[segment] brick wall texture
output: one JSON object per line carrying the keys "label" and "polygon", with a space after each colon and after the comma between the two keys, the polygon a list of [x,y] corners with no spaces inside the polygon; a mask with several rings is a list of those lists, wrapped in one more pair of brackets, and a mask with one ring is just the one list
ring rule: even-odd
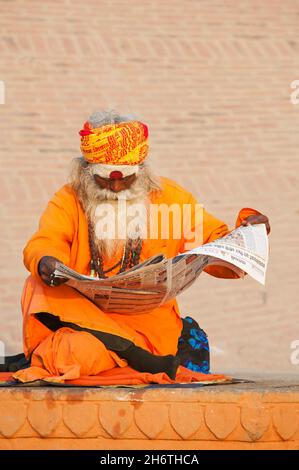
{"label": "brick wall texture", "polygon": [[212,349],[212,371],[265,370],[299,372],[299,365],[291,364],[291,342],[299,339],[298,316],[298,233],[299,229],[298,184],[299,105],[290,103],[291,83],[299,77],[299,0],[224,0],[152,0],[145,2],[134,0],[43,0],[1,0],[0,5],[0,78],[5,86],[5,103],[0,105],[1,145],[0,199],[1,203],[0,260],[0,338],[5,344],[6,354],[18,353],[21,348],[22,326],[20,298],[23,283],[27,274],[22,261],[22,248],[37,227],[39,217],[50,197],[66,180],[70,159],[80,154],[78,132],[84,120],[95,110],[114,107],[122,112],[133,112],[150,125],[151,162],[160,174],[172,178],[193,192],[206,209],[232,226],[240,207],[255,207],[270,217],[272,225],[270,260],[265,288],[249,278],[236,281],[215,279],[205,274],[180,299],[182,313],[194,316],[208,333]]}

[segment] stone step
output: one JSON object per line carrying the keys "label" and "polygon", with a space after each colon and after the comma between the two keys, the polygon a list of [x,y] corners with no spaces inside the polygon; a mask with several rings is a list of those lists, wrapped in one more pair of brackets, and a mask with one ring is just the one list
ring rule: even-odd
{"label": "stone step", "polygon": [[248,383],[221,385],[169,387],[163,386],[116,388],[50,387],[0,387],[0,449],[174,449],[299,449],[299,380],[292,379],[286,380],[276,379],[266,380],[258,379]]}

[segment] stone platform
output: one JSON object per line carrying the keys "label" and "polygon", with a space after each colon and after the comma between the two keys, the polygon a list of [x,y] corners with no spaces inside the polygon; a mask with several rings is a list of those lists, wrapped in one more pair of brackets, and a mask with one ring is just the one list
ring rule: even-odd
{"label": "stone platform", "polygon": [[0,449],[190,449],[299,449],[299,381],[296,377],[281,379],[273,378],[269,379],[258,378],[249,383],[222,385],[211,385],[198,388],[178,388],[156,387],[147,389],[125,388],[35,387],[22,387],[0,388]]}

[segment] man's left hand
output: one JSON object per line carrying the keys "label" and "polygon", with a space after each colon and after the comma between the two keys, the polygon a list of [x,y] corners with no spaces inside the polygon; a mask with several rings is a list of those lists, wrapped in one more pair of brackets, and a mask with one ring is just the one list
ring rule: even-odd
{"label": "man's left hand", "polygon": [[265,224],[266,226],[267,234],[269,234],[271,229],[268,217],[262,214],[257,214],[259,215],[253,215],[249,216],[242,222],[241,226],[245,226],[259,224]]}

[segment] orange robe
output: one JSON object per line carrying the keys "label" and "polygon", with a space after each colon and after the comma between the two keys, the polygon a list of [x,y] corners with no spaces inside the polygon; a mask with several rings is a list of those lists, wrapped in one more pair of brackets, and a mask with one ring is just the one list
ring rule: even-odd
{"label": "orange robe", "polygon": [[[39,228],[24,248],[24,264],[31,274],[25,281],[21,302],[23,317],[23,331],[24,351],[27,358],[31,357],[31,367],[17,372],[13,375],[19,380],[24,381],[40,378],[57,381],[76,379],[82,376],[93,376],[114,368],[127,366],[127,362],[115,353],[109,350],[97,339],[88,333],[64,328],[53,333],[33,316],[38,312],[48,312],[59,316],[62,321],[77,323],[81,326],[119,336],[127,339],[156,355],[176,354],[178,341],[182,328],[182,322],[177,302],[173,300],[146,314],[135,315],[107,314],[85,297],[72,288],[64,284],[54,288],[44,284],[38,275],[38,263],[43,256],[53,256],[79,273],[90,275],[90,257],[87,220],[81,205],[70,185],[64,185],[51,199],[40,220]],[[162,192],[154,192],[150,195],[151,203],[171,205],[175,203],[180,205],[191,204],[193,224],[196,201],[190,193],[169,179],[162,178]],[[185,240],[183,236],[179,239],[164,239],[160,236],[153,240],[143,240],[140,262],[158,253],[171,257],[185,251]],[[227,225],[204,210],[203,215],[203,244],[225,236],[229,231]],[[213,276],[226,278],[238,278],[236,274],[226,267],[210,266],[205,270]],[[236,224],[237,227],[247,217],[258,212],[252,209],[243,209],[239,214]],[[104,260],[104,270],[115,264],[115,260]],[[170,235],[173,222],[170,216]],[[116,274],[117,268],[109,274]]]}

